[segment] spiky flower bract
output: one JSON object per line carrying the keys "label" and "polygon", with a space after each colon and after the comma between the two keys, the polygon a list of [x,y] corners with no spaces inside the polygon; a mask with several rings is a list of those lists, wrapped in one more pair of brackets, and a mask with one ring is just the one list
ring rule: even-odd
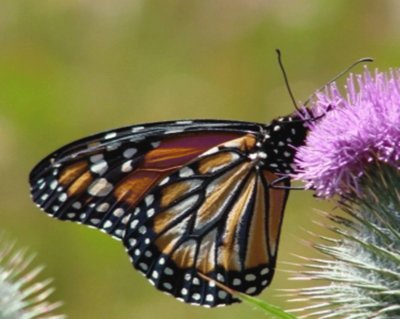
{"label": "spiky flower bract", "polygon": [[4,236],[0,235],[0,319],[63,319],[67,317],[60,315],[55,315],[53,311],[61,306],[61,302],[52,302],[48,301],[48,297],[53,293],[54,289],[50,287],[51,280],[36,281],[36,277],[41,273],[43,267],[38,267],[32,268],[31,266],[34,256],[28,254],[23,250],[14,250],[14,244],[6,241]]}
{"label": "spiky flower bract", "polygon": [[[400,150],[400,72],[392,70],[389,74],[377,72],[372,76],[367,70],[363,75],[349,78],[347,86],[347,98],[342,96],[334,83],[325,94],[318,94],[315,104],[317,108],[330,105],[330,109],[323,118],[312,125],[311,131],[305,146],[299,149],[296,160],[301,170],[298,177],[302,179],[322,197],[335,196],[336,205],[343,210],[346,214],[326,214],[331,221],[325,225],[337,235],[332,237],[318,236],[312,245],[324,256],[320,258],[302,258],[302,266],[307,267],[296,279],[323,281],[318,286],[294,290],[295,300],[307,300],[312,305],[296,309],[302,313],[302,318],[364,318],[376,318],[383,319],[400,318],[400,172],[399,168]],[[357,78],[357,86],[353,83]]]}

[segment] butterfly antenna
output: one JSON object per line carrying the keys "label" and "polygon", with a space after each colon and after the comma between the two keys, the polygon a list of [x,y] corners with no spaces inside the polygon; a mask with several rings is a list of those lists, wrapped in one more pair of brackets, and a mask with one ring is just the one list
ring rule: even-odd
{"label": "butterfly antenna", "polygon": [[281,71],[283,75],[286,87],[291,99],[294,106],[297,111],[299,111],[300,110],[297,104],[290,86],[289,83],[286,71],[285,70],[282,60],[282,58],[281,51],[278,49],[276,49],[277,57],[278,57],[278,61]]}
{"label": "butterfly antenna", "polygon": [[308,98],[304,103],[304,105],[307,105],[311,99],[315,94],[334,82],[341,77],[347,73],[352,69],[358,65],[362,63],[368,62],[372,62],[374,61],[373,58],[367,57],[363,58],[362,58],[356,61],[349,66],[338,74],[332,79],[324,85],[319,88],[311,95]]}

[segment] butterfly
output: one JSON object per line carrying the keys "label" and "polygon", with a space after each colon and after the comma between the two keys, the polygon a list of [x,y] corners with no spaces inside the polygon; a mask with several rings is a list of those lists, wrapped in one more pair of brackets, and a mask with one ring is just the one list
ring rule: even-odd
{"label": "butterfly", "polygon": [[288,116],[278,118],[267,124],[220,120],[193,120],[162,122],[131,126],[105,132],[81,139],[59,149],[42,160],[32,171],[29,178],[32,198],[36,205],[52,217],[87,225],[107,233],[122,242],[135,268],[140,272],[158,289],[188,303],[210,307],[230,304],[240,301],[221,288],[218,282],[237,291],[252,295],[258,294],[270,284],[275,270],[281,225],[290,187],[290,178],[296,147],[303,144],[308,130],[304,114],[296,112]]}

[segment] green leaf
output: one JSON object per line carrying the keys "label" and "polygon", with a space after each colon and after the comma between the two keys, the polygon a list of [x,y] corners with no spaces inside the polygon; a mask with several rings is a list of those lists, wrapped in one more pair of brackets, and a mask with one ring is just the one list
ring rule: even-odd
{"label": "green leaf", "polygon": [[276,306],[269,304],[262,300],[245,294],[240,294],[236,295],[244,302],[255,307],[263,312],[267,315],[272,315],[273,317],[271,318],[282,319],[296,319],[297,317],[286,312],[282,309]]}

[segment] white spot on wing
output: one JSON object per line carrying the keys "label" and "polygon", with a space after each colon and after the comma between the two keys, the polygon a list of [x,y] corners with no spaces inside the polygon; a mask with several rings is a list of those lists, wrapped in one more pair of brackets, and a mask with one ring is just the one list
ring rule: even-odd
{"label": "white spot on wing", "polygon": [[245,280],[248,281],[252,281],[256,280],[257,277],[253,274],[248,274],[245,276]]}
{"label": "white spot on wing", "polygon": [[112,222],[108,220],[108,221],[105,222],[103,226],[105,228],[110,228],[112,226]]}
{"label": "white spot on wing", "polygon": [[50,185],[50,189],[55,190],[58,185],[58,184],[57,180],[53,180],[55,181],[52,181]]}
{"label": "white spot on wing", "polygon": [[93,163],[95,163],[103,159],[103,154],[95,154],[97,155],[93,155],[90,157],[90,161]]}
{"label": "white spot on wing", "polygon": [[162,142],[159,141],[155,141],[157,142],[152,142],[151,144],[153,148],[157,148],[160,144]]}
{"label": "white spot on wing", "polygon": [[246,294],[252,294],[256,292],[257,290],[257,288],[255,287],[251,287],[246,290]]}
{"label": "white spot on wing", "polygon": [[193,299],[196,300],[196,301],[201,299],[201,295],[198,293],[194,293],[192,296]]}
{"label": "white spot on wing", "polygon": [[129,172],[134,168],[130,165],[132,164],[132,160],[127,160],[129,161],[124,162],[121,167],[121,171],[125,173]]}
{"label": "white spot on wing", "polygon": [[172,269],[168,267],[167,266],[164,270],[164,273],[167,275],[173,275],[174,273]]}
{"label": "white spot on wing", "polygon": [[117,133],[116,132],[112,132],[107,134],[104,136],[104,139],[108,140],[106,139],[111,139],[117,136]]}
{"label": "white spot on wing", "polygon": [[38,188],[40,190],[42,190],[46,185],[45,181],[44,183],[40,184]]}
{"label": "white spot on wing", "polygon": [[188,177],[194,175],[194,171],[191,168],[187,167],[183,167],[179,172],[179,176],[182,177]]}
{"label": "white spot on wing", "polygon": [[96,207],[96,211],[101,212],[105,212],[109,209],[110,205],[107,203],[102,203],[100,204]]}
{"label": "white spot on wing", "polygon": [[124,217],[121,221],[121,223],[126,224],[127,224],[130,218],[130,216],[128,215]]}
{"label": "white spot on wing", "polygon": [[154,208],[150,208],[152,209],[149,209],[146,213],[149,218],[153,216],[155,213],[155,212]]}
{"label": "white spot on wing", "polygon": [[218,273],[216,278],[217,278],[218,281],[223,282],[225,281],[223,280],[225,280],[223,275],[219,273]]}
{"label": "white spot on wing", "polygon": [[116,231],[115,229],[115,235],[123,237],[125,233],[125,231],[121,229],[117,229]]}
{"label": "white spot on wing", "polygon": [[140,220],[136,219],[132,221],[130,225],[131,229],[137,228],[135,227],[138,225],[139,221]]}
{"label": "white spot on wing", "polygon": [[241,280],[239,278],[235,278],[233,281],[233,285],[236,286],[242,285],[241,284]]}
{"label": "white spot on wing", "polygon": [[97,218],[92,218],[91,220],[90,218],[90,222],[95,225],[99,224],[101,220]]}
{"label": "white spot on wing", "polygon": [[187,295],[188,293],[188,289],[186,288],[182,288],[181,293],[183,296]]}
{"label": "white spot on wing", "polygon": [[171,290],[173,287],[170,283],[166,282],[164,283],[163,284],[164,288],[168,289],[166,290]]}
{"label": "white spot on wing", "polygon": [[92,165],[91,165],[90,169],[91,171],[100,175],[104,174],[107,170],[108,169],[108,165],[106,161],[104,160],[100,160],[98,161]]}
{"label": "white spot on wing", "polygon": [[130,247],[132,247],[136,245],[137,241],[135,238],[131,238],[130,240],[129,238],[129,243]]}
{"label": "white spot on wing", "polygon": [[65,202],[67,198],[67,194],[66,193],[62,193],[58,198],[59,201],[61,202]]}
{"label": "white spot on wing", "polygon": [[107,196],[113,189],[113,185],[110,183],[104,178],[99,178],[94,181],[88,188],[88,193],[93,196],[102,197]]}
{"label": "white spot on wing", "polygon": [[268,280],[265,280],[261,282],[261,284],[262,286],[266,286],[268,284]]}
{"label": "white spot on wing", "polygon": [[123,216],[124,212],[125,211],[121,208],[118,208],[114,210],[113,213],[114,216],[119,217]]}
{"label": "white spot on wing", "polygon": [[130,158],[134,155],[136,154],[137,150],[136,148],[130,148],[126,149],[123,153],[123,156],[126,158]]}
{"label": "white spot on wing", "polygon": [[165,132],[165,134],[169,134],[180,133],[184,131],[184,130],[182,127],[181,129],[177,128],[178,129],[170,129]]}
{"label": "white spot on wing", "polygon": [[82,206],[83,205],[79,202],[74,202],[72,205],[72,207],[76,209],[80,209]]}
{"label": "white spot on wing", "polygon": [[224,299],[228,296],[226,292],[222,290],[219,290],[218,292],[218,296],[220,299]]}
{"label": "white spot on wing", "polygon": [[161,186],[165,184],[169,181],[170,178],[168,177],[164,178],[159,184]]}
{"label": "white spot on wing", "polygon": [[270,269],[269,268],[265,268],[263,269],[262,269],[260,273],[261,275],[265,275],[269,273],[270,271]]}
{"label": "white spot on wing", "polygon": [[176,121],[176,124],[181,125],[187,124],[191,124],[194,122],[191,120],[183,120],[179,121]]}
{"label": "white spot on wing", "polygon": [[119,148],[122,144],[123,143],[117,142],[112,142],[111,144],[107,145],[107,148],[106,146],[107,151],[113,151]]}
{"label": "white spot on wing", "polygon": [[201,154],[201,157],[210,155],[215,153],[219,151],[219,148],[216,146]]}
{"label": "white spot on wing", "polygon": [[150,206],[153,202],[154,200],[154,196],[155,195],[151,194],[147,196],[146,195],[145,200],[146,206]]}
{"label": "white spot on wing", "polygon": [[140,131],[144,129],[144,126],[135,126],[137,127],[133,127],[131,131],[134,133]]}
{"label": "white spot on wing", "polygon": [[147,271],[148,269],[148,265],[142,262],[142,263],[139,264],[139,266],[143,271]]}

